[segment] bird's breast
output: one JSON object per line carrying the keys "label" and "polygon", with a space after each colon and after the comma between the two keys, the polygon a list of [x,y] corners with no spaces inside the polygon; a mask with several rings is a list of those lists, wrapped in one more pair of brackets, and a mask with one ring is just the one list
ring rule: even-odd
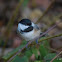
{"label": "bird's breast", "polygon": [[41,31],[39,29],[38,31],[32,30],[32,31],[21,34],[22,38],[23,38],[27,41],[31,40],[39,36]]}

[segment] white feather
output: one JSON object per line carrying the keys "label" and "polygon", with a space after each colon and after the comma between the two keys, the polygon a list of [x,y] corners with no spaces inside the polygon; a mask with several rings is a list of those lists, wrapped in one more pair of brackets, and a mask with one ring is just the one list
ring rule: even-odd
{"label": "white feather", "polygon": [[31,31],[26,33],[21,34],[22,37],[27,41],[28,41],[34,38],[33,33],[34,35],[34,30]]}
{"label": "white feather", "polygon": [[20,34],[22,37],[23,38],[27,41],[31,40],[35,38],[40,35],[40,30],[38,30],[35,34],[35,31],[33,29],[32,31],[21,34],[20,32]]}
{"label": "white feather", "polygon": [[[19,33],[22,37],[23,38],[27,41],[31,40],[35,38],[40,35],[40,30],[39,30],[35,32],[34,28],[32,31],[28,32],[24,32],[23,34]],[[29,27],[29,26],[24,25],[20,23],[18,25],[18,30],[20,33],[20,30],[23,30]],[[32,23],[32,26],[35,27],[35,25],[36,24]]]}
{"label": "white feather", "polygon": [[20,23],[18,24],[18,28],[19,32],[21,30],[23,30],[29,27],[30,26],[26,26]]}

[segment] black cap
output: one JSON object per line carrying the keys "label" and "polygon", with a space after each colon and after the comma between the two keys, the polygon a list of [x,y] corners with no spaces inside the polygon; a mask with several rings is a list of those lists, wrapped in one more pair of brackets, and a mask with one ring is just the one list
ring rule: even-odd
{"label": "black cap", "polygon": [[31,20],[27,19],[23,19],[18,23],[22,23],[20,24],[31,26],[32,22],[31,24]]}

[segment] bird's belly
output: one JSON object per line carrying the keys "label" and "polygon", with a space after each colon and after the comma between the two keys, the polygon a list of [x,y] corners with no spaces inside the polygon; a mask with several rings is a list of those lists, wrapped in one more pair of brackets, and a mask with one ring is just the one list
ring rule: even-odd
{"label": "bird's belly", "polygon": [[40,35],[40,31],[36,32],[32,31],[31,32],[22,34],[21,36],[27,41],[29,41],[39,36]]}

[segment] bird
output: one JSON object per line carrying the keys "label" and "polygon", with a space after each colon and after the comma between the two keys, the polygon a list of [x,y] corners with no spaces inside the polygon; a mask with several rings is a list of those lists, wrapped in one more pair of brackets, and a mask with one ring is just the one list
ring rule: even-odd
{"label": "bird", "polygon": [[40,29],[37,24],[33,23],[30,19],[23,19],[18,22],[17,32],[22,38],[23,39],[27,41],[30,41],[39,36],[40,36],[41,32],[42,33]]}

